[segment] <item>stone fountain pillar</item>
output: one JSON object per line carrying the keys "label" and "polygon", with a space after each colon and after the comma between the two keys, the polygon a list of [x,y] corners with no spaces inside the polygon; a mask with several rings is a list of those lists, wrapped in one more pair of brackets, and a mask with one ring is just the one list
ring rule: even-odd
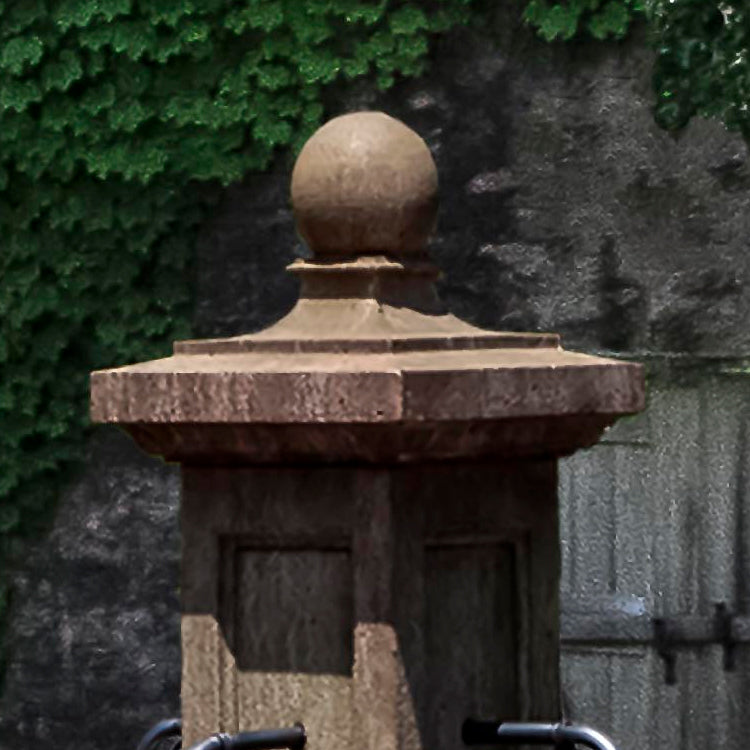
{"label": "stone fountain pillar", "polygon": [[447,313],[432,285],[437,274],[424,249],[437,212],[437,171],[426,145],[411,129],[382,113],[364,111],[331,120],[307,142],[294,168],[291,191],[298,228],[314,256],[289,266],[301,281],[300,301],[287,317],[261,333],[224,339],[177,342],[170,358],[92,373],[92,420],[122,425],[146,451],[182,465],[182,703],[185,747],[208,735],[304,722],[311,750],[455,750],[466,715],[549,720],[559,716],[557,459],[594,443],[615,418],[644,408],[641,366],[563,351],[555,334],[504,333],[477,329]]}

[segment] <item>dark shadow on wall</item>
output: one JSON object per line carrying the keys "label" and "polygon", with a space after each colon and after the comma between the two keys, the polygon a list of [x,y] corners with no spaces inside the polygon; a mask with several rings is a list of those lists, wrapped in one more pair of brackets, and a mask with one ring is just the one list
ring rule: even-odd
{"label": "dark shadow on wall", "polygon": [[636,351],[642,343],[642,334],[648,321],[648,308],[646,295],[643,286],[633,278],[623,274],[615,238],[611,235],[603,238],[601,246],[599,279],[600,283],[600,306],[601,316],[598,321],[598,338],[603,348],[616,351]]}
{"label": "dark shadow on wall", "polygon": [[284,270],[295,258],[304,254],[305,250],[295,231],[289,199],[289,183],[293,161],[289,156],[278,157],[267,173],[248,175],[242,183],[226,190],[198,240],[196,251],[196,307],[194,317],[194,334],[196,338],[232,336],[257,331],[275,322],[290,310],[297,298],[298,282]]}
{"label": "dark shadow on wall", "polygon": [[689,353],[698,352],[710,346],[720,335],[719,330],[732,325],[741,313],[742,296],[746,287],[736,268],[706,268],[674,275],[666,287],[666,293],[674,300],[672,304],[654,317],[650,325],[650,339],[652,347],[657,350]]}

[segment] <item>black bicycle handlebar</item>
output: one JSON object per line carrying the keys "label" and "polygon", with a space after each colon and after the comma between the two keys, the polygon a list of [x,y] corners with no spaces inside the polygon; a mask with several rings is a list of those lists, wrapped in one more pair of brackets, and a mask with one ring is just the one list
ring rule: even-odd
{"label": "black bicycle handlebar", "polygon": [[467,745],[511,745],[515,744],[538,745],[550,745],[554,746],[582,744],[594,750],[617,750],[612,741],[602,733],[588,726],[558,723],[512,722],[484,721],[473,719],[466,719],[462,727],[462,740]]}
{"label": "black bicycle handlebar", "polygon": [[[242,732],[233,736],[223,733],[216,734],[192,746],[189,750],[303,750],[307,740],[304,726],[300,723],[288,728]],[[173,739],[176,744],[172,746],[176,749],[181,747],[181,722],[176,719],[170,719],[159,723],[146,733],[138,746],[137,750],[154,750],[167,739]]]}
{"label": "black bicycle handlebar", "polygon": [[181,720],[173,718],[162,721],[157,724],[148,731],[143,737],[138,745],[137,750],[151,750],[163,745],[168,740],[173,740],[175,749],[180,747],[181,729]]}

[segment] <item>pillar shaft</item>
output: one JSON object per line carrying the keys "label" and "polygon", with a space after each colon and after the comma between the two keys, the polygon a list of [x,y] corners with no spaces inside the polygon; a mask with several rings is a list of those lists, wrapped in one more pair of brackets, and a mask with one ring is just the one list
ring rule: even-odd
{"label": "pillar shaft", "polygon": [[186,744],[219,730],[229,732],[304,721],[312,750],[328,747],[454,749],[462,719],[468,714],[544,718],[558,715],[557,583],[559,568],[555,460],[536,460],[507,464],[367,468],[183,469],[183,719]]}
{"label": "pillar shaft", "polygon": [[446,312],[433,287],[437,273],[423,250],[437,211],[437,173],[427,146],[411,129],[381,113],[355,113],[326,123],[304,146],[294,170],[291,190],[298,226],[314,257],[290,266],[302,278],[300,301],[285,318],[262,332],[225,339],[176,342],[173,357],[92,374],[92,415],[95,420],[124,425],[145,450],[182,464],[183,747],[212,734],[305,723],[311,750],[456,750],[466,716],[550,720],[559,719],[557,458],[593,444],[617,417],[644,408],[643,372],[639,365],[563,351],[555,334],[485,331]]}

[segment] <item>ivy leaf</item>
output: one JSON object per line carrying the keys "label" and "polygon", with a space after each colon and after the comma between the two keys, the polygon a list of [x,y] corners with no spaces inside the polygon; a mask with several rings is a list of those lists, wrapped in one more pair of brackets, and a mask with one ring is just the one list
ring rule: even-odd
{"label": "ivy leaf", "polygon": [[290,84],[291,80],[291,75],[288,68],[278,65],[260,65],[255,69],[255,73],[259,86],[270,91],[275,91],[283,88]]}
{"label": "ivy leaf", "polygon": [[428,27],[427,19],[423,10],[412,5],[407,5],[393,12],[389,17],[389,27],[394,34],[405,35],[411,35]]}
{"label": "ivy leaf", "polygon": [[4,114],[1,110],[13,110],[19,113],[24,112],[30,104],[41,101],[42,95],[40,89],[36,82],[32,80],[18,81],[12,80],[8,80],[0,88],[0,114]]}
{"label": "ivy leaf", "polygon": [[131,9],[131,0],[62,0],[52,18],[63,33],[72,27],[84,27],[101,15],[105,21],[111,21],[118,16],[128,14]]}
{"label": "ivy leaf", "polygon": [[611,0],[601,10],[592,15],[588,23],[588,28],[593,37],[600,39],[604,39],[611,35],[620,40],[627,32],[631,18],[630,10],[621,1]]}
{"label": "ivy leaf", "polygon": [[104,47],[112,43],[114,32],[114,28],[110,25],[105,25],[94,25],[79,32],[78,37],[80,43],[82,47],[87,48],[93,51],[99,51]]}
{"label": "ivy leaf", "polygon": [[320,82],[325,83],[332,82],[341,70],[341,64],[339,60],[328,51],[323,49],[314,49],[312,50],[301,50],[297,53],[295,61],[300,75],[306,83]]}
{"label": "ivy leaf", "polygon": [[289,123],[284,120],[276,120],[270,117],[262,116],[257,119],[254,124],[252,130],[253,136],[260,141],[272,146],[282,143],[288,142],[291,135],[292,129]]}
{"label": "ivy leaf", "polygon": [[558,4],[550,8],[549,12],[543,20],[539,28],[540,33],[548,42],[558,38],[565,40],[572,38],[575,34],[578,28],[578,24],[581,13],[579,9],[574,6]]}
{"label": "ivy leaf", "polygon": [[83,70],[79,56],[73,50],[65,49],[60,54],[57,60],[53,60],[49,62],[43,67],[41,79],[44,90],[48,92],[57,90],[65,92],[75,81],[80,79],[83,75]]}
{"label": "ivy leaf", "polygon": [[281,2],[277,0],[264,0],[260,2],[256,0],[252,0],[243,8],[231,11],[224,21],[224,26],[236,34],[240,34],[249,29],[258,29],[267,33],[280,26],[284,20],[284,10]]}
{"label": "ivy leaf", "polygon": [[133,60],[138,60],[149,50],[153,47],[156,40],[156,32],[153,25],[145,21],[135,22],[126,22],[122,21],[114,25],[111,40],[111,46],[115,52],[124,53]]}
{"label": "ivy leaf", "polygon": [[195,12],[196,8],[192,0],[140,0],[140,6],[151,22],[151,23],[156,24],[162,23],[168,26],[174,27],[185,16],[191,15]]}
{"label": "ivy leaf", "polygon": [[17,34],[25,30],[36,22],[42,21],[47,15],[47,10],[44,0],[23,0],[23,2],[17,2],[13,4],[11,8],[5,9],[4,3],[0,3],[0,15],[4,15],[4,31],[12,35]]}
{"label": "ivy leaf", "polygon": [[318,102],[310,103],[305,107],[301,118],[303,123],[308,126],[312,125],[316,126],[321,122],[323,115],[323,108],[322,104]]}
{"label": "ivy leaf", "polygon": [[376,84],[381,91],[385,91],[392,87],[394,83],[394,76],[387,72],[382,72],[377,75]]}
{"label": "ivy leaf", "polygon": [[[106,83],[90,88],[82,95],[79,107],[88,114],[94,116],[103,110],[111,108],[114,104],[116,96],[116,91],[115,86],[111,83]],[[64,100],[65,105],[70,107],[69,112],[74,109],[70,100]]]}
{"label": "ivy leaf", "polygon": [[333,30],[324,16],[310,12],[310,5],[305,3],[297,3],[287,8],[286,19],[294,37],[301,44],[312,46],[319,45],[333,35]]}
{"label": "ivy leaf", "polygon": [[115,130],[121,130],[126,133],[132,133],[152,116],[152,111],[136,99],[125,99],[118,101],[117,105],[109,110],[107,119],[111,128]]}
{"label": "ivy leaf", "polygon": [[0,54],[0,68],[6,70],[15,75],[19,75],[27,65],[30,67],[35,65],[41,60],[43,53],[43,45],[41,40],[36,36],[30,36],[28,37],[17,37],[4,43],[2,51]]}
{"label": "ivy leaf", "polygon": [[547,41],[571,39],[584,28],[595,38],[602,39],[611,36],[621,38],[626,33],[634,13],[643,11],[643,0],[559,0],[555,2],[548,0],[530,0],[524,11],[524,20],[537,29],[538,33]]}
{"label": "ivy leaf", "polygon": [[58,7],[56,12],[53,15],[53,19],[63,33],[73,26],[86,26],[95,17],[98,7],[98,0],[64,0]]}
{"label": "ivy leaf", "polygon": [[381,20],[385,12],[387,4],[387,0],[380,0],[370,4],[362,4],[357,2],[346,4],[338,4],[337,10],[349,22],[360,22],[368,26],[373,26]]}
{"label": "ivy leaf", "polygon": [[344,60],[342,64],[342,69],[345,76],[350,79],[353,79],[367,74],[371,65],[371,59],[366,55],[360,54],[348,59]]}

